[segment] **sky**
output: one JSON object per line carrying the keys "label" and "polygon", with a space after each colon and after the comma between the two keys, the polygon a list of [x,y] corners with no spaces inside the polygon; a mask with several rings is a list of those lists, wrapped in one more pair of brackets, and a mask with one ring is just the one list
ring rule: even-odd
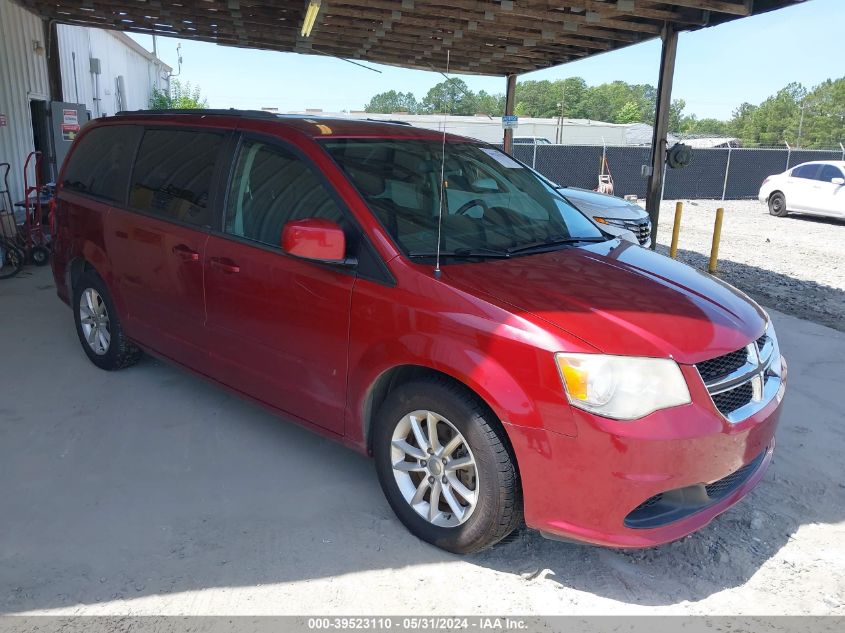
{"label": "sky", "polygon": [[[680,33],[672,98],[686,100],[685,114],[728,119],[735,107],[744,102],[759,103],[793,80],[810,88],[826,79],[845,77],[845,57],[842,40],[845,35],[845,0],[809,0],[799,5],[689,33]],[[179,79],[199,85],[211,108],[246,108],[277,107],[281,112],[317,108],[330,112],[361,110],[373,95],[390,89],[413,92],[419,100],[443,78],[438,73],[365,63],[383,72],[378,73],[329,57],[223,47],[209,43],[160,37],[156,39],[159,56],[176,70],[176,44],[181,42],[183,63]],[[660,51],[660,41],[652,41],[552,68],[521,75],[519,79],[552,80],[580,75],[591,85],[618,80],[656,85]],[[471,90],[504,93],[505,78],[455,75],[465,80]],[[151,36],[131,34],[144,47],[152,49]]]}

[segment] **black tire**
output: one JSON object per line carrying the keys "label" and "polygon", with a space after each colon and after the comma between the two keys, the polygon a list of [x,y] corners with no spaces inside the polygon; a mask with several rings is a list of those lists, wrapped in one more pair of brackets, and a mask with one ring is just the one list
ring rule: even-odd
{"label": "black tire", "polygon": [[50,249],[45,246],[34,246],[29,256],[35,266],[45,266],[50,263]]}
{"label": "black tire", "polygon": [[47,247],[41,246],[35,246],[32,250],[30,256],[33,264],[40,267],[49,264],[50,251]]}
{"label": "black tire", "polygon": [[23,267],[25,258],[24,252],[7,240],[2,240],[0,243],[0,251],[2,251],[2,261],[0,261],[0,279],[8,279],[18,274]]}
{"label": "black tire", "polygon": [[781,217],[785,217],[788,213],[784,194],[780,192],[774,192],[769,196],[768,203],[769,211],[772,216]]}
{"label": "black tire", "polygon": [[[491,412],[469,391],[444,379],[432,378],[403,384],[391,392],[375,417],[373,433],[373,451],[378,478],[389,503],[401,522],[417,537],[442,549],[459,554],[474,553],[489,547],[502,540],[523,523],[522,496],[517,468],[504,436],[504,431]],[[394,476],[391,451],[394,430],[405,415],[418,410],[433,411],[447,420],[465,439],[474,457],[477,471],[476,487],[478,491],[476,505],[466,521],[452,528],[435,525],[417,513],[404,496]]]}
{"label": "black tire", "polygon": [[[102,369],[108,371],[121,369],[135,364],[141,357],[141,351],[126,338],[116,309],[105,282],[94,271],[88,270],[83,273],[74,285],[72,305],[77,334],[84,351],[93,364]],[[97,353],[87,339],[83,329],[81,307],[84,295],[89,289],[93,289],[102,301],[107,319],[106,329],[109,335],[109,342],[104,352]]]}

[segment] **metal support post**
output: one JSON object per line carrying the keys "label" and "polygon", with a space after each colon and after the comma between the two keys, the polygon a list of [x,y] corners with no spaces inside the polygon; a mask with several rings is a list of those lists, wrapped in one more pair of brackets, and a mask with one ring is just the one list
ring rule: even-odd
{"label": "metal support post", "polygon": [[[507,75],[506,82],[505,115],[510,115],[514,114],[515,102],[516,75]],[[508,128],[504,130],[504,140],[503,138],[504,151],[511,155],[513,151],[513,128]]]}
{"label": "metal support post", "polygon": [[712,274],[717,272],[718,254],[721,234],[724,211],[724,208],[717,208],[716,215],[709,262],[708,267],[708,272]]}
{"label": "metal support post", "polygon": [[726,196],[726,191],[728,180],[731,162],[731,157],[732,149],[730,145],[728,147],[728,154],[723,186],[723,190],[721,200],[724,201]]}
{"label": "metal support post", "polygon": [[673,260],[676,258],[679,239],[679,234],[683,208],[683,202],[679,201],[676,204],[670,251],[670,256]]}
{"label": "metal support post", "polygon": [[672,24],[666,23],[661,33],[662,45],[661,59],[657,93],[657,99],[652,146],[652,163],[647,187],[646,208],[652,222],[652,249],[656,248],[656,242],[660,205],[662,198],[664,179],[664,170],[667,147],[668,120],[670,108],[673,78],[678,38],[677,32]]}

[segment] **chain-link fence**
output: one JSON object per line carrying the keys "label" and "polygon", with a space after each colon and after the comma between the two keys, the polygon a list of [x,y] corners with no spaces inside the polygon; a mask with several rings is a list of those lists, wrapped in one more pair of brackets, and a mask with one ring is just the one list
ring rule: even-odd
{"label": "chain-link fence", "polygon": [[[764,179],[803,162],[819,160],[845,160],[845,150],[802,150],[783,148],[709,148],[693,150],[693,162],[684,169],[667,169],[664,187],[664,199],[739,199],[756,197]],[[641,198],[646,194],[647,179],[642,176],[642,167],[651,163],[649,147],[630,146],[614,147],[563,145],[515,145],[514,156],[555,182],[566,185],[593,189],[597,188],[603,155],[606,155],[608,165],[614,181],[614,193],[620,196],[634,194]]]}

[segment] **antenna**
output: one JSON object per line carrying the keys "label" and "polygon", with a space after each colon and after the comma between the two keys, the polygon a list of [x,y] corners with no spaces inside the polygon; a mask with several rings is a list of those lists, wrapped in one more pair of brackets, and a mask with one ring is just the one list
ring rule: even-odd
{"label": "antenna", "polygon": [[[439,279],[441,272],[440,263],[441,241],[442,227],[443,207],[445,183],[444,179],[445,175],[445,157],[446,129],[448,112],[446,106],[446,94],[444,90],[443,105],[444,103],[444,112],[441,155],[440,194],[438,214],[438,223],[436,253],[436,264],[434,273],[435,277]],[[450,63],[450,50],[447,49],[446,74],[448,74]],[[444,75],[449,80],[448,76]]]}

